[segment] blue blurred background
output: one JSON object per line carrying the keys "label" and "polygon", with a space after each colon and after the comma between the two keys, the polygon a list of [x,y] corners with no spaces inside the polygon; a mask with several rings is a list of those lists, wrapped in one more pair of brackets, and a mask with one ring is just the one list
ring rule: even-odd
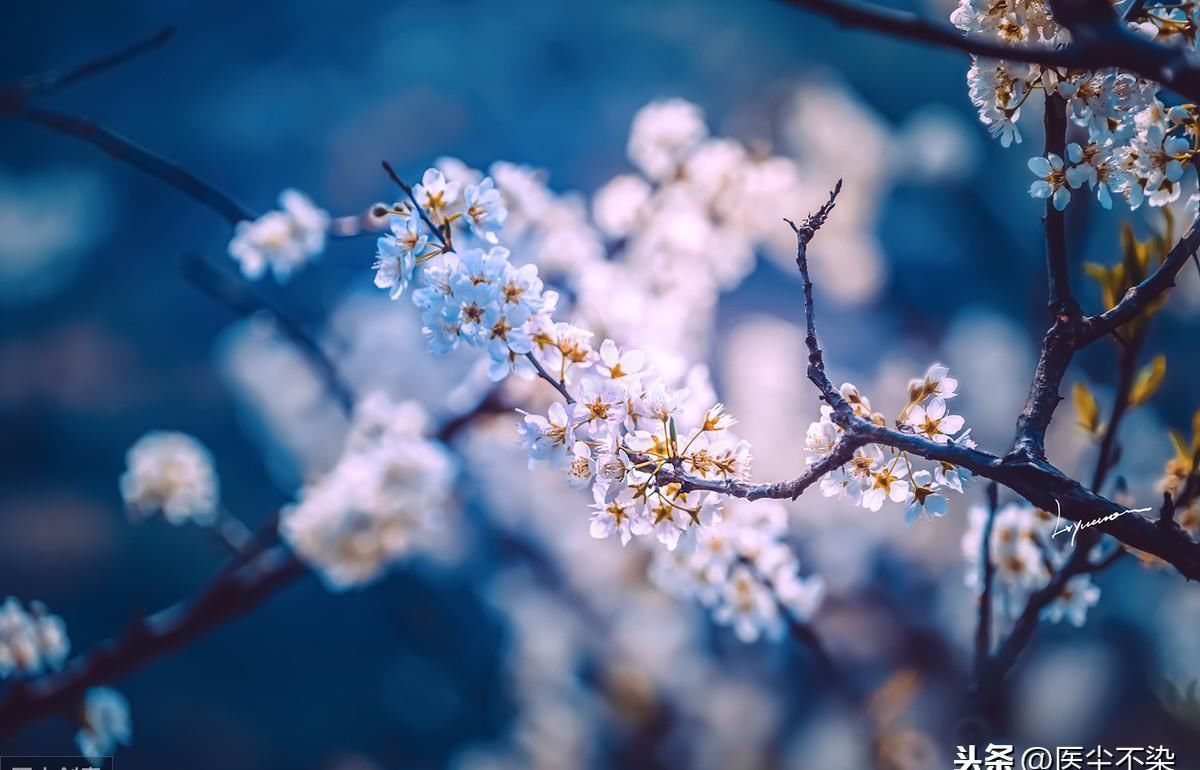
{"label": "blue blurred background", "polygon": [[[387,157],[410,178],[441,154],[482,167],[499,158],[545,167],[555,188],[591,191],[626,168],[625,139],[633,112],[652,99],[678,95],[703,106],[714,132],[778,146],[780,117],[794,88],[813,79],[838,82],[896,132],[932,103],[952,125],[957,172],[934,179],[905,173],[885,192],[874,228],[888,267],[880,290],[870,302],[825,302],[826,335],[845,342],[885,328],[889,339],[939,352],[964,316],[1002,324],[995,355],[976,350],[975,382],[1025,382],[1044,322],[1039,204],[1028,197],[1025,161],[1040,141],[1034,128],[1021,149],[1002,150],[976,122],[965,90],[965,58],[844,30],[778,2],[717,0],[334,3],[307,0],[191,3],[114,0],[106,3],[9,3],[0,35],[0,72],[6,80],[78,61],[172,24],[178,33],[167,47],[48,99],[46,106],[89,117],[179,162],[257,211],[270,207],[282,186],[301,188],[335,214],[350,214],[393,194],[378,162]],[[0,594],[42,599],[67,621],[77,651],[120,631],[131,618],[165,606],[201,587],[222,558],[218,548],[188,528],[128,526],[116,487],[127,447],[150,427],[177,429],[199,436],[216,456],[225,503],[253,526],[294,496],[272,471],[214,363],[214,347],[235,316],[183,279],[178,260],[185,249],[222,257],[230,229],[216,214],[86,145],[15,120],[0,121],[0,581]],[[500,678],[506,631],[478,593],[490,565],[477,557],[465,569],[406,568],[366,591],[331,596],[310,578],[179,654],[155,662],[119,685],[133,705],[135,742],[117,758],[121,767],[440,767],[465,744],[503,734],[512,712]],[[1157,585],[1131,569],[1105,578],[1105,598],[1129,594],[1096,612],[1084,630],[1054,629],[1039,638],[1069,645],[1086,636],[1110,651],[1111,710],[1091,728],[1115,745],[1120,725],[1140,743],[1158,712],[1147,654],[1156,633],[1143,597]],[[1163,314],[1149,345],[1168,354],[1170,375],[1146,422],[1131,425],[1149,466],[1168,457],[1163,426],[1185,426],[1196,405],[1195,299],[1181,311]],[[317,326],[346,292],[370,287],[370,240],[332,242],[321,263],[282,288],[266,286],[303,321]],[[722,328],[751,312],[794,317],[796,295],[775,264],[765,261],[721,306]],[[1072,207],[1070,240],[1080,256],[1115,260],[1118,219],[1092,205]],[[5,752],[64,752],[71,743],[71,724],[39,724],[1,748]],[[880,348],[833,344],[846,368],[870,371]],[[1102,348],[1085,355],[1080,372],[1111,388],[1111,354]],[[964,390],[969,405],[984,412],[990,394]],[[935,4],[917,10],[942,17],[949,9]],[[1081,293],[1091,309],[1099,297],[1090,287]],[[931,610],[914,597],[912,615]],[[991,437],[1003,442],[1006,416]]]}

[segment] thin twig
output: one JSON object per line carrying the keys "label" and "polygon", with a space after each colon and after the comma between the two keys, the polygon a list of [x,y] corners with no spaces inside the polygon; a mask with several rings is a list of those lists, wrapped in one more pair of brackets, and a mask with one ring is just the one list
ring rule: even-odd
{"label": "thin twig", "polygon": [[1144,280],[1128,290],[1122,299],[1112,308],[1096,316],[1084,318],[1075,339],[1076,348],[1080,349],[1113,332],[1137,316],[1164,293],[1175,285],[1175,277],[1200,248],[1200,217],[1198,217],[1170,251],[1159,266]]}
{"label": "thin twig", "polygon": [[344,414],[349,415],[353,412],[355,398],[352,390],[342,378],[336,366],[317,342],[289,313],[258,290],[254,284],[227,270],[220,268],[207,259],[195,253],[185,253],[182,258],[182,268],[186,277],[210,296],[242,316],[248,316],[256,312],[264,312],[272,318],[281,332],[295,343],[298,349],[308,360]]}
{"label": "thin twig", "polygon": [[576,402],[567,388],[565,382],[554,377],[547,372],[543,366],[537,359],[533,352],[525,354],[528,360],[532,363],[538,374],[541,378],[552,385],[561,394],[568,405]]}
{"label": "thin twig", "polygon": [[95,146],[111,156],[140,170],[166,183],[215,211],[232,224],[245,220],[255,219],[254,214],[217,188],[200,179],[177,164],[101,126],[90,120],[38,108],[28,108],[19,113],[22,117],[60,133],[80,139]]}
{"label": "thin twig", "polygon": [[449,241],[442,229],[434,224],[423,207],[417,201],[413,188],[404,182],[388,161],[384,160],[381,165],[394,183],[398,185],[405,194],[427,227],[436,235],[445,251],[449,252],[453,250]]}
{"label": "thin twig", "polygon": [[73,68],[62,70],[53,70],[24,78],[19,83],[0,89],[0,102],[17,97],[23,98],[41,94],[60,89],[120,65],[140,55],[163,45],[174,35],[174,27],[167,27],[144,39],[136,42],[120,50],[85,62]]}
{"label": "thin twig", "polygon": [[995,520],[998,510],[998,485],[992,481],[987,488],[988,507],[981,542],[982,589],[980,594],[975,641],[975,681],[977,687],[981,685],[990,655],[992,632],[992,609],[995,568],[991,553],[991,543]]}
{"label": "thin twig", "polygon": [[152,660],[195,640],[209,631],[253,609],[266,599],[307,572],[306,566],[285,548],[279,547],[260,554],[250,562],[214,581],[193,600],[178,604],[140,620],[121,636],[102,643],[89,652],[72,660],[62,671],[13,686],[0,700],[0,737],[10,736],[24,725],[56,714],[73,712],[88,688],[112,682],[132,672]]}

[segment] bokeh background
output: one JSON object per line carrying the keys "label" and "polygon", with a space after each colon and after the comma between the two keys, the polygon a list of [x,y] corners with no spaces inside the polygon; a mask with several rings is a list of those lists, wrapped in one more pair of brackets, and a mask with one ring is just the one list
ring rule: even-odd
{"label": "bokeh background", "polygon": [[[1035,114],[1023,146],[1003,151],[977,123],[966,93],[964,57],[843,30],[776,1],[551,2],[136,2],[8,4],[0,34],[0,73],[8,79],[75,62],[171,24],[178,34],[166,48],[49,99],[46,106],[89,117],[178,161],[256,210],[269,208],[282,187],[301,188],[334,214],[354,213],[394,194],[378,165],[386,157],[411,178],[440,155],[456,156],[480,168],[499,158],[546,168],[553,188],[589,192],[630,167],[623,151],[631,117],[648,100],[679,95],[704,107],[712,132],[802,159],[816,189],[847,175],[861,238],[852,264],[828,254],[816,267],[823,338],[836,379],[852,379],[888,408],[929,361],[944,360],[962,381],[958,405],[984,448],[1006,447],[1044,327],[1040,203],[1029,198],[1026,160],[1040,143]],[[253,526],[291,498],[307,463],[263,415],[249,327],[182,277],[180,254],[224,255],[230,229],[215,213],[78,142],[11,119],[0,126],[0,594],[41,599],[67,621],[77,651],[200,588],[221,561],[220,549],[192,528],[128,524],[116,486],[127,447],[149,428],[177,429],[197,435],[214,451],[226,505]],[[503,552],[469,538],[457,567],[414,562],[367,590],[334,596],[308,578],[246,617],[118,684],[132,703],[135,741],[117,760],[126,768],[405,768],[450,766],[465,748],[504,741],[517,712],[504,675],[511,632],[487,594]],[[1198,746],[1193,723],[1167,714],[1156,694],[1167,680],[1183,687],[1200,676],[1194,637],[1200,597],[1177,577],[1122,564],[1099,579],[1105,596],[1084,628],[1043,628],[1013,684],[1025,735],[1060,744],[1171,742],[1184,755]],[[957,500],[948,518],[905,530],[898,517],[858,513],[805,529],[802,512],[827,506],[815,495],[796,506],[802,553],[838,594],[873,597],[832,624],[834,644],[850,644],[865,629],[905,627],[854,658],[878,681],[889,665],[936,669],[943,656],[964,656],[972,619],[957,546],[966,502]],[[796,450],[757,458],[760,478],[782,477],[799,462],[802,431],[817,409],[800,376],[797,286],[784,251],[765,257],[720,306],[709,363],[746,437],[779,447],[793,427]],[[1196,406],[1198,289],[1195,271],[1187,270],[1148,347],[1168,355],[1168,382],[1126,425],[1121,471],[1139,505],[1155,503],[1155,483],[1170,452],[1166,429],[1186,426]],[[741,649],[725,631],[706,629],[719,661],[782,698],[768,755],[780,767],[853,767],[826,712],[808,705],[820,692],[801,654],[787,656],[767,643]],[[333,242],[320,262],[284,286],[264,284],[302,322],[353,349],[357,314],[377,312],[370,239]],[[1072,207],[1068,226],[1075,262],[1116,260],[1118,218],[1092,204]],[[618,732],[593,761],[603,766],[685,766],[673,744],[631,749]],[[38,725],[0,747],[4,753],[68,752],[74,728],[64,721]],[[396,395],[432,399],[433,363],[416,352],[383,378]],[[1090,447],[1064,413],[1051,439],[1052,458],[1067,470],[1090,468]],[[1069,377],[1111,396],[1113,353],[1101,345],[1083,357]],[[940,707],[912,705],[942,753],[953,749],[938,726],[955,706],[946,689]],[[397,313],[386,327],[413,338],[412,316]],[[1160,221],[1141,211],[1132,218],[1142,234]],[[1099,295],[1089,285],[1080,294],[1093,310]],[[941,17],[949,7],[933,3],[917,9]],[[515,447],[503,466],[521,468]]]}

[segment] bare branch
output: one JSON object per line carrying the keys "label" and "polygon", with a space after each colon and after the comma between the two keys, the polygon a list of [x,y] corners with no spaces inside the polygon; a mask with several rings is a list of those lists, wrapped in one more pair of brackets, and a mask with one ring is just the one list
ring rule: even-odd
{"label": "bare branch", "polygon": [[121,50],[88,61],[71,69],[49,71],[25,78],[18,83],[0,89],[0,104],[7,103],[15,105],[26,97],[40,94],[66,87],[74,83],[118,66],[140,55],[163,45],[174,35],[174,28],[167,27],[147,38],[136,42]]}
{"label": "bare branch", "polygon": [[232,224],[245,220],[254,219],[254,215],[226,194],[174,163],[104,128],[90,120],[37,108],[28,108],[19,113],[22,117],[60,133],[80,139],[93,145],[113,157],[159,179],[217,212]]}
{"label": "bare branch", "polygon": [[275,322],[281,332],[295,343],[300,351],[309,361],[333,398],[347,417],[353,412],[355,398],[352,390],[341,376],[336,366],[313,337],[287,312],[262,293],[253,283],[215,265],[198,254],[187,253],[182,256],[183,271],[186,277],[210,296],[245,317],[260,311],[267,313]]}
{"label": "bare branch", "polygon": [[993,481],[987,487],[988,510],[981,541],[982,586],[980,595],[975,640],[975,673],[976,687],[982,683],[990,655],[992,628],[992,598],[995,570],[990,548],[995,520],[998,510],[998,485]]}
{"label": "bare branch", "polygon": [[805,219],[802,225],[798,226],[790,220],[785,220],[791,227],[797,236],[797,253],[796,262],[803,279],[803,290],[806,326],[806,345],[809,351],[808,377],[815,384],[825,400],[833,407],[849,410],[839,391],[835,388],[826,373],[822,353],[816,336],[813,294],[813,286],[807,260],[807,246],[817,231],[824,223],[833,209],[836,199],[842,188],[842,180],[838,179],[827,201],[814,213]]}
{"label": "bare branch", "polygon": [[1175,285],[1175,277],[1200,248],[1200,217],[1191,225],[1162,262],[1145,280],[1129,289],[1117,305],[1098,315],[1084,318],[1074,341],[1076,349],[1080,349],[1115,331],[1122,325],[1136,317],[1165,292]]}
{"label": "bare branch", "polygon": [[571,395],[564,382],[550,375],[538,360],[534,354],[531,352],[526,354],[526,358],[532,363],[541,378],[552,385],[562,396],[568,405],[575,403],[575,399]]}

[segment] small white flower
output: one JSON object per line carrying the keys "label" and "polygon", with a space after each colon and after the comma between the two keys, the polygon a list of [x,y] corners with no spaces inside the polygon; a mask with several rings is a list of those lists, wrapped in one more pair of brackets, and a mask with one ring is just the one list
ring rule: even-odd
{"label": "small white flower", "polygon": [[269,211],[254,221],[242,221],[236,225],[234,235],[228,246],[228,252],[239,264],[244,275],[251,280],[259,279],[269,267],[278,281],[286,280],[292,272],[320,254],[324,249],[329,216],[302,194],[294,190],[284,190],[280,197],[281,210]]}
{"label": "small white flower", "polygon": [[595,463],[590,449],[584,441],[576,441],[568,457],[567,472],[567,483],[574,489],[585,489],[591,484],[595,471]]}
{"label": "small white flower", "polygon": [[132,733],[128,701],[116,690],[106,687],[88,689],[84,697],[83,711],[80,730],[76,735],[76,742],[81,754],[93,760],[112,755],[117,745],[127,746],[131,743]]}
{"label": "small white flower", "polygon": [[530,453],[529,468],[535,467],[536,463],[544,460],[553,468],[559,467],[566,456],[566,448],[571,441],[571,435],[566,410],[562,403],[556,401],[550,407],[546,417],[522,412],[524,419],[518,429],[523,445]]}
{"label": "small white flower", "polygon": [[911,408],[905,420],[906,424],[913,428],[915,432],[939,444],[949,443],[951,437],[961,431],[964,425],[964,420],[961,416],[948,414],[945,401],[939,397],[934,397],[926,407],[916,405]]}
{"label": "small white flower", "polygon": [[948,500],[942,495],[938,493],[938,486],[928,470],[920,470],[913,473],[911,478],[913,489],[913,498],[906,512],[905,523],[909,526],[917,519],[923,515],[931,517],[940,517],[945,516],[948,510]]}
{"label": "small white flower", "polygon": [[65,624],[59,616],[51,615],[41,602],[30,602],[28,610],[15,597],[8,597],[0,608],[0,680],[12,676],[32,676],[40,674],[47,669],[59,670],[70,652],[70,645]]}
{"label": "small white flower", "polygon": [[1035,156],[1028,161],[1028,168],[1040,178],[1030,186],[1029,192],[1032,197],[1042,199],[1051,199],[1055,209],[1061,211],[1065,209],[1070,199],[1070,191],[1062,157],[1050,152],[1047,156]]}
{"label": "small white flower", "polygon": [[473,232],[483,239],[494,242],[496,238],[495,233],[500,230],[508,214],[507,210],[500,192],[496,189],[494,181],[491,177],[486,177],[477,185],[468,185],[465,189],[465,215]]}
{"label": "small white flower", "polygon": [[601,345],[599,352],[599,361],[597,366],[602,373],[613,379],[639,375],[645,363],[645,354],[640,350],[628,350],[622,353],[611,339],[606,339]]}
{"label": "small white flower", "polygon": [[171,524],[180,524],[189,521],[208,526],[215,521],[218,511],[218,481],[211,455],[201,443],[187,434],[176,432],[152,431],[140,438],[128,451],[126,456],[127,468],[120,480],[121,493],[131,514],[142,519],[160,511]]}
{"label": "small white flower", "polygon": [[1055,623],[1065,619],[1076,627],[1082,627],[1086,621],[1087,610],[1099,603],[1100,589],[1093,584],[1089,575],[1080,575],[1069,579],[1059,596],[1042,610],[1041,617]]}
{"label": "small white flower", "polygon": [[909,483],[903,479],[907,474],[907,468],[905,463],[894,460],[884,464],[876,470],[871,473],[868,483],[864,491],[861,504],[865,508],[872,511],[879,511],[886,498],[896,502],[906,502],[909,496]]}
{"label": "small white flower", "polygon": [[707,130],[701,110],[695,105],[681,99],[671,99],[646,105],[634,117],[628,142],[627,151],[630,161],[652,179],[665,180],[671,177],[686,157],[689,151],[705,138]]}
{"label": "small white flower", "polygon": [[934,363],[927,370],[922,378],[910,380],[908,384],[908,393],[910,402],[919,403],[932,396],[948,399],[955,397],[958,384],[957,380],[948,376],[949,371],[947,367],[939,363]]}
{"label": "small white flower", "polygon": [[415,186],[413,193],[419,205],[425,210],[435,225],[441,225],[447,220],[450,208],[458,199],[461,189],[461,183],[447,180],[443,172],[435,168],[425,170],[421,183]]}

